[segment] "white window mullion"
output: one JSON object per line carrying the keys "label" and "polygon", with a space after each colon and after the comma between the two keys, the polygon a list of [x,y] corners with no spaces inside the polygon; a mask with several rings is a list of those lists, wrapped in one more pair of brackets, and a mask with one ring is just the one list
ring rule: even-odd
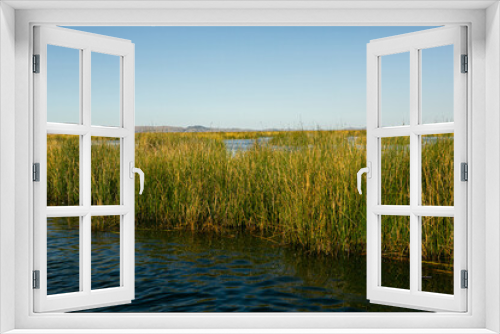
{"label": "white window mullion", "polygon": [[81,183],[83,204],[86,213],[82,219],[80,252],[81,260],[82,258],[80,276],[83,282],[83,292],[90,295],[91,289],[91,218],[90,212],[91,202],[91,134],[89,130],[91,123],[91,49],[85,48],[82,53],[83,54],[82,85],[82,124],[87,131],[82,137],[82,141],[83,151],[81,157],[81,170],[80,174],[82,179]]}
{"label": "white window mullion", "polygon": [[[410,51],[410,124],[411,131],[410,136],[410,208],[415,208],[419,203],[419,188],[420,170],[419,166],[420,156],[420,149],[419,136],[412,131],[418,125],[419,117],[419,53],[418,49],[412,48]],[[410,290],[413,295],[418,291],[420,272],[420,265],[421,261],[419,257],[420,252],[419,247],[420,243],[419,222],[419,218],[413,211],[410,215]]]}
{"label": "white window mullion", "polygon": [[[411,277],[413,283],[411,286],[411,293],[419,293],[422,289],[422,216],[418,210],[421,206],[422,202],[422,143],[420,134],[413,130],[412,137],[414,140],[415,144],[410,143],[411,149],[415,150],[416,157],[413,158],[411,151],[410,153],[411,157],[417,161],[415,167],[412,161],[410,166],[414,166],[414,171],[415,177],[411,178],[410,183],[414,179],[415,184],[410,185],[411,192],[410,201],[415,205],[410,205],[412,210],[412,219],[411,234],[413,234],[411,239],[410,246],[412,251],[413,259],[410,256],[410,261],[413,262]],[[415,118],[418,123],[421,123],[421,56],[420,58],[421,52],[417,51],[418,63],[418,77],[417,108]],[[414,130],[418,127],[413,125],[412,129]]]}
{"label": "white window mullion", "polygon": [[[80,149],[79,158],[79,166],[84,166],[85,147],[84,142],[85,135],[88,131],[84,124],[88,124],[85,119],[85,114],[84,110],[88,107],[88,101],[85,100],[86,92],[85,84],[88,79],[86,76],[85,70],[87,67],[86,56],[89,55],[82,50],[80,52],[80,117],[79,124],[73,129],[79,136]],[[85,234],[85,230],[86,222],[85,215],[79,217],[79,288],[80,292],[84,291],[88,291],[88,283],[86,284],[85,274],[88,266],[85,254],[86,249],[85,245],[86,241]],[[79,203],[81,207],[85,207],[85,188],[84,173],[80,172],[79,183],[80,184],[79,191]],[[60,125],[58,124],[49,124],[47,126],[49,131],[55,132]],[[66,132],[68,127],[64,127]]]}
{"label": "white window mullion", "polygon": [[83,134],[82,139],[83,153],[82,151],[80,162],[82,167],[81,174],[82,193],[81,197],[83,200],[83,206],[86,208],[90,208],[91,204],[91,133],[89,129],[91,125],[91,50],[87,48],[83,50],[83,66],[84,68],[82,72],[82,111],[83,109],[82,118],[82,124],[87,131]]}

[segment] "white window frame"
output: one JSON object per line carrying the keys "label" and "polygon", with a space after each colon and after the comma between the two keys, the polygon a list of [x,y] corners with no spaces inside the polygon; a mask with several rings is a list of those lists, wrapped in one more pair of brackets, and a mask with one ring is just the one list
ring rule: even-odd
{"label": "white window frame", "polygon": [[[49,2],[43,1],[6,1],[0,4],[0,134],[0,271],[0,313],[1,331],[15,329],[14,333],[37,333],[39,329],[68,333],[87,328],[89,333],[100,333],[115,329],[119,332],[144,333],[146,329],[166,329],[161,332],[180,332],[182,328],[200,332],[248,332],[249,327],[255,332],[341,332],[346,328],[351,333],[416,333],[410,328],[418,328],[421,333],[491,333],[500,331],[500,227],[500,175],[498,168],[500,161],[499,109],[500,104],[500,14],[497,1],[437,1],[429,2],[407,1],[390,2],[384,1],[359,2],[355,1],[308,2],[302,1],[234,2],[229,4],[213,1],[183,3],[166,1],[162,3],[123,1],[84,1],[72,4],[68,1]],[[230,25],[425,25],[462,24],[468,25],[470,65],[468,107],[468,150],[471,154],[469,172],[468,234],[469,304],[468,313],[338,314],[325,313],[244,314],[34,314],[31,284],[33,211],[31,173],[33,120],[32,115],[32,77],[30,70],[32,47],[32,28],[34,24],[63,25],[205,25],[209,26]],[[123,8],[127,6],[143,7],[143,10]],[[15,187],[15,199],[11,200],[13,189],[6,186]],[[13,10],[10,5],[23,9]]]}

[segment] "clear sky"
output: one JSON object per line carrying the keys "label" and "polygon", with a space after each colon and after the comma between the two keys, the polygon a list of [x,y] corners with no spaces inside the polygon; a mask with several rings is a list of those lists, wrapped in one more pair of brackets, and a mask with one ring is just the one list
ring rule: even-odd
{"label": "clear sky", "polygon": [[[74,29],[131,40],[136,46],[136,125],[151,125],[233,127],[258,129],[275,128],[315,128],[364,127],[366,123],[366,44],[371,40],[426,29],[430,27],[69,27]],[[453,108],[451,61],[452,47],[442,47],[435,50],[426,50],[423,56],[422,103],[424,121],[450,120]],[[49,51],[48,101],[49,121],[62,119],[71,122],[70,111],[78,106],[78,55],[69,56],[64,48],[52,47]],[[398,125],[408,121],[409,78],[408,57],[403,54],[382,59],[382,98],[383,124]],[[93,124],[114,125],[118,122],[118,62],[115,56],[92,55],[92,96]]]}

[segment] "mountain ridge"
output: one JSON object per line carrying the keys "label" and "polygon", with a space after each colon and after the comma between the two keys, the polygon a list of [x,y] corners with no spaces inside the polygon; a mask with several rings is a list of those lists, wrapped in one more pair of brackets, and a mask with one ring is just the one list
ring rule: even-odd
{"label": "mountain ridge", "polygon": [[[183,127],[175,126],[135,126],[135,133],[152,132],[158,132],[165,133],[163,132],[178,133],[184,133],[207,132],[268,132],[291,131],[302,131],[302,130],[292,129],[287,129],[271,128],[259,130],[252,129],[238,128],[217,128],[207,127],[200,125],[196,125],[192,126]],[[350,128],[338,129],[341,130],[364,130],[367,128],[348,127]],[[312,131],[310,130],[304,130],[305,131]]]}

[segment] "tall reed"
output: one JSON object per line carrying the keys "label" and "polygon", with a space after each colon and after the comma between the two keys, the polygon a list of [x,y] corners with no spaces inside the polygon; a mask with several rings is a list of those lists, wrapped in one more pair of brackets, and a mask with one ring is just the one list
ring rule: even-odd
{"label": "tall reed", "polygon": [[[136,165],[146,173],[146,183],[143,195],[136,195],[136,227],[140,229],[162,230],[179,229],[202,231],[229,232],[237,229],[273,240],[277,243],[295,245],[314,253],[335,254],[339,252],[362,253],[366,251],[366,194],[358,195],[356,188],[356,172],[366,164],[366,131],[290,131],[267,133],[136,133]],[[439,139],[426,142],[422,150],[422,202],[431,205],[453,203],[453,138],[448,135],[437,135]],[[409,151],[403,138],[390,138],[383,145],[382,171],[383,197],[392,204],[401,204],[409,199],[405,192],[409,187]],[[104,142],[92,146],[97,166],[107,166],[97,170],[92,180],[92,202],[98,204],[116,200],[120,188],[113,182],[119,178],[119,168],[113,163],[105,163],[101,160],[117,161],[120,147]],[[425,258],[452,258],[453,219],[444,221],[425,220],[423,251]],[[408,252],[409,234],[405,225],[394,220],[388,226],[392,236],[383,240],[383,251],[388,254],[404,254]],[[65,136],[54,136],[49,147],[50,164],[71,167],[70,175],[78,174],[74,163],[76,151],[66,152],[62,149]],[[252,138],[271,137],[267,142],[257,142],[247,151],[229,152],[223,140]],[[71,197],[76,187],[57,185],[48,194],[48,203],[56,203],[60,197]],[[97,154],[101,148],[105,153]]]}

